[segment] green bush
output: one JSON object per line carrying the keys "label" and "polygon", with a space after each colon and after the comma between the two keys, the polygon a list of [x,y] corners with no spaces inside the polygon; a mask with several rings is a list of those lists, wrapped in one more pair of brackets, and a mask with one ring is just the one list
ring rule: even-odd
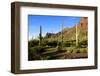
{"label": "green bush", "polygon": [[58,46],[56,47],[57,51],[61,51],[62,49],[62,47],[60,46]]}
{"label": "green bush", "polygon": [[48,44],[48,40],[44,40],[41,42],[41,46],[46,46]]}
{"label": "green bush", "polygon": [[57,41],[50,41],[46,44],[49,46],[51,46],[56,47],[57,45]]}
{"label": "green bush", "polygon": [[71,43],[69,42],[63,42],[63,46],[66,47],[70,47],[71,45]]}
{"label": "green bush", "polygon": [[31,47],[33,47],[39,45],[39,40],[32,40],[28,42],[28,46]]}
{"label": "green bush", "polygon": [[41,46],[37,46],[29,48],[28,57],[29,55],[29,60],[41,60],[42,58],[42,54],[45,50],[45,47]]}
{"label": "green bush", "polygon": [[79,52],[83,53],[87,53],[88,49],[87,48],[83,48],[79,50],[81,51]]}
{"label": "green bush", "polygon": [[61,46],[61,42],[58,42],[57,45],[60,46]]}
{"label": "green bush", "polygon": [[88,45],[88,41],[86,40],[82,40],[84,41],[79,42],[79,47],[86,48]]}

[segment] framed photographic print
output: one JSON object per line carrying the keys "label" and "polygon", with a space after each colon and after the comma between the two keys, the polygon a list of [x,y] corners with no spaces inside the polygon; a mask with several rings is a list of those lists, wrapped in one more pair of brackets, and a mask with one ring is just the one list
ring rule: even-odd
{"label": "framed photographic print", "polygon": [[32,73],[47,72],[66,71],[78,70],[95,69],[97,68],[97,7],[89,6],[66,5],[57,4],[37,3],[17,2],[13,2],[11,5],[11,72],[16,74],[27,73]]}

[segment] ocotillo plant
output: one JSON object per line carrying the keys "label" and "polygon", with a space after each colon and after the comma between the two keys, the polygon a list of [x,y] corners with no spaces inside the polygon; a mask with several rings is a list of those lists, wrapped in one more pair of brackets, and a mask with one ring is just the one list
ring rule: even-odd
{"label": "ocotillo plant", "polygon": [[41,45],[42,41],[42,26],[40,24],[40,29],[39,40],[39,45]]}

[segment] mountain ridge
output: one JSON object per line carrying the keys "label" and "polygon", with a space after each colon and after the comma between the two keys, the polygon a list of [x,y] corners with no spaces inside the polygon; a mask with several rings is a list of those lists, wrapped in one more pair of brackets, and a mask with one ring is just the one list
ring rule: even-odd
{"label": "mountain ridge", "polygon": [[[69,28],[65,28],[61,31],[57,33],[47,33],[46,36],[49,40],[53,39],[51,40],[58,40],[56,39],[61,40],[61,36],[63,33],[63,40],[67,40],[65,41],[70,40],[75,40],[76,36],[76,28],[77,26],[77,31],[79,35],[78,36],[79,40],[85,40],[83,39],[87,40],[88,35],[87,37],[88,33],[88,18],[86,17],[81,17],[80,22],[76,25],[72,26],[74,27]],[[62,33],[62,34],[61,35],[61,33]]]}

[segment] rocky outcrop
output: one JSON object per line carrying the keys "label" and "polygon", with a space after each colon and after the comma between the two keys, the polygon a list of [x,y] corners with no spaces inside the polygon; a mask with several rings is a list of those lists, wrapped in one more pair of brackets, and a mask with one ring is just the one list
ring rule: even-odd
{"label": "rocky outcrop", "polygon": [[[64,28],[63,33],[63,39],[66,40],[75,40],[76,36],[75,37],[76,33],[76,26],[77,26],[79,33],[79,39],[83,39],[81,38],[86,39],[87,38],[88,26],[88,18],[87,17],[83,17],[81,18],[79,23],[73,27],[69,28]],[[47,33],[46,36],[47,37],[56,39],[57,37],[60,41],[61,37],[61,31],[57,33]]]}

